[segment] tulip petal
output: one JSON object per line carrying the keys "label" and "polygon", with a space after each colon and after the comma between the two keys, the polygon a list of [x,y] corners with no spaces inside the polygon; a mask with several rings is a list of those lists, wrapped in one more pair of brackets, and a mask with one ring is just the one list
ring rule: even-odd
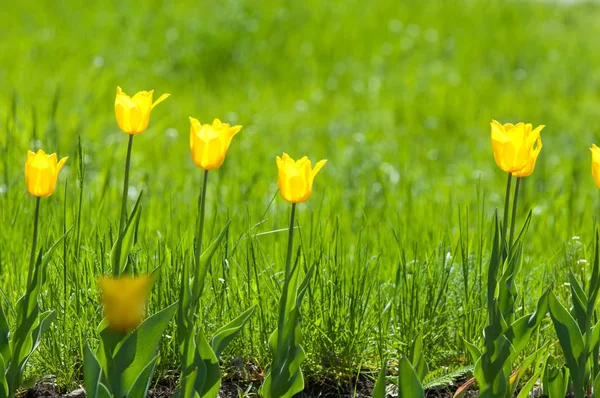
{"label": "tulip petal", "polygon": [[62,168],[68,159],[68,157],[64,157],[58,162],[57,167],[57,175]]}
{"label": "tulip petal", "polygon": [[316,175],[327,162],[327,160],[325,159],[316,163],[315,166],[312,171],[312,177],[314,178]]}
{"label": "tulip petal", "polygon": [[162,102],[170,96],[170,94],[166,93],[164,94],[162,94],[157,100],[152,103],[151,108],[152,109],[157,105]]}

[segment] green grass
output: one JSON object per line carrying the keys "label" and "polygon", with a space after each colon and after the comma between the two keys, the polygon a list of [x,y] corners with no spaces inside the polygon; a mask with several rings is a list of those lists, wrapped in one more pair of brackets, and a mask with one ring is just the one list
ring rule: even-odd
{"label": "green grass", "polygon": [[[211,174],[207,207],[206,241],[215,236],[228,218],[233,219],[227,240],[213,264],[202,307],[207,335],[251,305],[258,304],[258,312],[226,353],[233,364],[249,360],[265,370],[270,360],[266,339],[276,324],[286,246],[289,205],[277,195],[275,156],[283,153],[330,161],[316,178],[312,199],[299,207],[298,220],[303,266],[318,265],[303,311],[307,377],[348,380],[361,369],[380,367],[380,349],[392,360],[423,330],[431,368],[460,363],[465,356],[462,339],[478,340],[485,317],[483,280],[488,256],[492,214],[503,206],[505,176],[493,162],[489,133],[490,119],[545,124],[544,144],[535,173],[524,182],[519,211],[520,221],[533,209],[520,290],[523,306],[529,309],[544,287],[554,282],[558,292],[565,293],[566,269],[584,273],[581,259],[588,259],[600,202],[590,171],[589,145],[600,142],[600,58],[594,38],[600,35],[600,5],[578,3],[463,1],[379,1],[369,5],[360,1],[257,2],[111,1],[82,5],[74,1],[10,2],[0,10],[0,249],[0,301],[8,313],[24,290],[35,202],[25,190],[23,171],[26,150],[40,148],[70,157],[55,194],[42,202],[40,239],[46,245],[73,225],[74,230],[51,264],[43,305],[60,313],[29,369],[31,375],[56,375],[59,385],[72,389],[81,379],[81,354],[84,343],[96,339],[94,329],[101,317],[96,276],[110,272],[109,253],[117,231],[127,137],[116,126],[113,104],[117,84],[130,94],[146,88],[173,95],[153,111],[149,130],[134,139],[129,205],[143,189],[143,210],[134,257],[140,273],[161,266],[161,276],[151,296],[151,313],[177,300],[180,269],[192,263],[195,216],[202,174],[189,157],[189,115],[208,123],[216,117],[245,127],[234,140],[223,167]],[[173,338],[164,338],[160,374],[178,367]],[[541,340],[555,339],[551,326],[545,328]],[[80,184],[80,164],[86,175]]]}

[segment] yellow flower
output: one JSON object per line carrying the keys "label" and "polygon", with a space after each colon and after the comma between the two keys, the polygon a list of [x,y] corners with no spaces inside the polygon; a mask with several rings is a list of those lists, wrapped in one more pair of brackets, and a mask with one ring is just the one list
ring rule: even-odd
{"label": "yellow flower", "polygon": [[39,197],[45,197],[50,196],[54,192],[59,172],[69,157],[65,157],[58,161],[56,153],[48,155],[41,149],[36,152],[28,151],[25,167],[25,176],[27,189],[30,194]]}
{"label": "yellow flower", "polygon": [[518,177],[522,177],[530,175],[534,169],[537,157],[542,147],[542,142],[540,136],[540,132],[545,126],[541,125],[532,130],[532,124],[519,123],[515,125],[508,123],[503,125],[492,119],[491,126],[491,137],[494,156],[497,165],[501,169]]}
{"label": "yellow flower", "polygon": [[243,127],[238,125],[232,127],[226,123],[222,123],[219,119],[215,119],[212,124],[201,124],[197,119],[190,117],[190,145],[191,153],[194,163],[199,167],[205,170],[210,170],[215,169],[221,166],[231,143],[232,139]]}
{"label": "yellow flower", "polygon": [[535,144],[532,148],[529,153],[529,159],[526,166],[522,169],[516,172],[514,172],[511,174],[515,177],[526,177],[532,174],[535,168],[537,158],[542,148],[542,141],[540,136],[538,136]]}
{"label": "yellow flower", "polygon": [[600,148],[594,144],[593,144],[590,150],[592,154],[592,174],[595,182],[598,187],[600,188]]}
{"label": "yellow flower", "polygon": [[137,93],[132,97],[128,96],[119,86],[117,89],[115,103],[115,111],[118,124],[120,129],[125,133],[132,135],[136,135],[145,131],[148,126],[151,110],[158,104],[170,96],[170,94],[164,94],[158,98],[155,102],[152,102],[153,96],[153,91],[141,91]]}
{"label": "yellow flower", "polygon": [[314,177],[327,162],[327,160],[322,160],[316,163],[314,170],[310,161],[306,156],[295,162],[288,154],[284,153],[282,157],[277,156],[276,160],[278,168],[278,184],[280,192],[285,200],[292,203],[298,203],[308,200],[312,192],[312,188]]}
{"label": "yellow flower", "polygon": [[130,276],[122,276],[118,278],[106,277],[100,277],[99,281],[102,291],[102,299],[104,310],[104,315],[107,319],[110,328],[117,331],[126,332],[130,331],[136,328],[142,321],[144,314],[147,298],[150,292],[152,281],[152,277],[145,275],[134,278]]}

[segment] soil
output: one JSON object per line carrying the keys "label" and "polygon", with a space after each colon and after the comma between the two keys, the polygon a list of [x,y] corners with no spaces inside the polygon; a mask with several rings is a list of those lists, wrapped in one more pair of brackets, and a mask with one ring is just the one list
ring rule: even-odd
{"label": "soil", "polygon": [[[323,383],[316,383],[308,384],[303,392],[296,397],[299,398],[368,398],[372,396],[372,391],[374,384],[372,380],[359,380],[356,386],[348,385],[335,385]],[[80,389],[65,394],[58,391],[54,385],[49,383],[39,383],[19,395],[20,398],[80,398],[85,397],[84,391]],[[250,384],[243,382],[223,381],[218,398],[237,398],[247,393],[251,396],[256,396],[258,383]],[[152,387],[148,394],[148,398],[166,398],[171,397],[174,390],[173,382],[161,381]],[[452,398],[452,392],[448,391],[429,391],[425,394],[427,398]],[[465,398],[469,398],[477,396],[477,392],[471,391],[465,395]],[[397,395],[393,389],[389,389],[388,397],[396,397]]]}

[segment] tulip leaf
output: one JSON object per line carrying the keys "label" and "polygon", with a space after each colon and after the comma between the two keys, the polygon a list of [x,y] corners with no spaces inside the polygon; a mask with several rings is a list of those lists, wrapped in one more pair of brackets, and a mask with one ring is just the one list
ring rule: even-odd
{"label": "tulip leaf", "polygon": [[575,278],[572,272],[569,270],[569,279],[573,305],[572,314],[573,318],[577,321],[578,325],[581,330],[585,329],[586,318],[587,316],[586,305],[588,298],[579,283]]}
{"label": "tulip leaf", "polygon": [[155,366],[159,356],[155,356],[140,373],[129,390],[127,394],[127,398],[147,397],[147,391],[150,385]]}
{"label": "tulip leaf", "polygon": [[[10,329],[4,312],[0,305],[0,356],[5,359],[10,359],[11,350],[9,338]],[[0,374],[5,374],[2,371]]]}
{"label": "tulip leaf", "polygon": [[127,261],[134,244],[134,235],[135,225],[138,221],[141,214],[141,209],[140,202],[142,197],[143,191],[138,196],[135,205],[123,231],[119,231],[119,235],[112,248],[111,253],[111,262],[113,269],[117,271],[116,276],[121,275],[121,273],[131,273],[131,268]]}
{"label": "tulip leaf", "polygon": [[257,306],[253,306],[225,325],[217,330],[211,342],[212,349],[218,358],[222,352],[226,347],[237,335],[241,330],[245,324],[250,319]]}
{"label": "tulip leaf", "polygon": [[523,385],[517,396],[517,398],[528,398],[530,397],[530,393],[538,381],[541,374],[541,370],[538,370],[538,371],[534,373],[530,379]]}
{"label": "tulip leaf", "polygon": [[138,326],[136,330],[129,335],[118,350],[115,356],[116,369],[115,374],[120,375],[122,384],[121,387],[122,391],[128,391],[141,373],[152,360],[155,356],[161,337],[177,309],[178,304],[177,302],[147,318]]}
{"label": "tulip leaf", "polygon": [[99,394],[99,385],[101,381],[102,370],[100,365],[97,359],[87,344],[86,344],[84,348],[84,381],[86,390],[86,394],[87,398],[98,398]]}
{"label": "tulip leaf", "polygon": [[551,364],[551,361],[548,361],[544,370],[543,383],[544,389],[543,393],[550,398],[563,398],[566,396],[569,385],[569,372],[567,368],[563,367],[556,367]]}
{"label": "tulip leaf", "polygon": [[428,372],[428,367],[423,355],[423,342],[422,333],[419,333],[413,341],[411,349],[411,362],[420,381],[422,381],[425,377]]}
{"label": "tulip leaf", "polygon": [[372,398],[386,398],[387,395],[386,390],[386,365],[385,361],[382,365],[378,375],[378,377],[373,390]]}
{"label": "tulip leaf", "polygon": [[473,344],[465,340],[463,340],[466,346],[467,350],[471,356],[473,363],[476,363],[482,355],[482,354],[479,348]]}
{"label": "tulip leaf", "polygon": [[593,391],[597,393],[598,392],[600,392],[600,373],[598,374],[597,374],[593,382]]}
{"label": "tulip leaf", "polygon": [[577,372],[579,367],[579,359],[583,353],[584,347],[584,341],[580,330],[575,320],[557,299],[552,291],[549,296],[549,304],[551,317],[560,343],[564,353],[567,366],[572,372]]}
{"label": "tulip leaf", "polygon": [[[282,310],[284,323],[277,328],[271,335],[269,339],[269,345],[274,358],[268,373],[261,388],[262,395],[266,398],[286,397],[290,398],[304,389],[304,378],[300,366],[307,356],[301,346],[302,337],[300,308],[302,300],[308,288],[314,269],[314,265],[310,268],[302,282],[298,288],[298,265],[296,261],[289,275],[287,296],[283,291],[280,303],[280,315]],[[279,333],[282,333],[281,346],[279,346]]]}
{"label": "tulip leaf", "polygon": [[10,393],[9,387],[6,376],[6,366],[4,358],[0,355],[0,398],[5,398],[9,397],[9,393]]}
{"label": "tulip leaf", "polygon": [[228,229],[231,223],[229,219],[218,235],[211,243],[209,247],[203,252],[200,258],[200,264],[196,264],[196,273],[194,277],[193,289],[192,294],[193,306],[197,303],[201,296],[203,291],[207,273],[210,265],[210,262],[217,249],[227,234]]}
{"label": "tulip leaf", "polygon": [[196,339],[197,355],[196,363],[203,362],[205,371],[205,376],[201,387],[197,382],[195,388],[201,398],[216,398],[220,389],[221,379],[221,375],[220,368],[217,357],[206,340],[204,333],[200,330]]}
{"label": "tulip leaf", "polygon": [[398,372],[399,372],[398,379],[398,398],[424,398],[424,391],[421,382],[418,377],[418,376],[409,360],[405,356],[400,360]]}

